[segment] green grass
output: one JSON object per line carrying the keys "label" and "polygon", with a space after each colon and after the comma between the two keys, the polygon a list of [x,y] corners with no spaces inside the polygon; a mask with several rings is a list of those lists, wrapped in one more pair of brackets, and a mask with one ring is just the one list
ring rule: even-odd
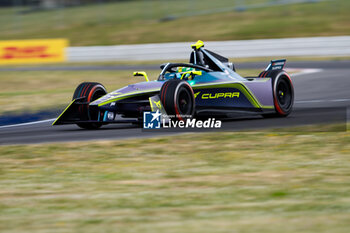
{"label": "green grass", "polygon": [[311,133],[291,132],[285,133],[263,132],[192,134],[160,138],[99,142],[34,145],[0,146],[0,228],[2,232],[189,232],[286,232],[347,233],[350,227],[350,199],[348,198],[350,190],[350,132]]}
{"label": "green grass", "polygon": [[[53,11],[46,11],[24,14],[19,14],[20,8],[6,8],[0,9],[0,39],[58,38],[63,37],[68,38],[73,46],[82,45],[102,45],[185,41],[194,41],[201,39],[205,41],[216,40],[225,40],[271,38],[314,36],[350,35],[350,16],[348,12],[350,2],[346,0],[325,1],[316,3],[298,4],[255,9],[242,12],[233,11],[224,13],[196,16],[191,16],[191,10],[196,11],[234,6],[235,2],[228,0],[220,0],[216,1],[206,0],[196,1],[180,0],[174,1],[154,0],[152,1],[135,1],[83,6]],[[189,16],[172,21],[160,22],[159,19],[171,14],[184,14]],[[247,3],[259,2],[255,0]]]}
{"label": "green grass", "polygon": [[[0,95],[0,115],[7,114],[29,112],[54,108],[63,108],[69,104],[75,89],[81,82],[89,81],[92,82],[100,82],[106,87],[109,92],[133,83],[144,82],[144,78],[132,77],[132,71],[49,71],[28,71],[24,72],[10,71],[0,73],[1,86]],[[240,74],[244,76],[253,76],[258,74],[261,70],[240,70]],[[156,80],[160,72],[160,69],[147,71],[150,80]]]}

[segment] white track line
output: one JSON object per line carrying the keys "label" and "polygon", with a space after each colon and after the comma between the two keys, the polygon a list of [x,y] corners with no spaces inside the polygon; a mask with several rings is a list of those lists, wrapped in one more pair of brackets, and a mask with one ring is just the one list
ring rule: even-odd
{"label": "white track line", "polygon": [[0,126],[0,130],[2,128],[7,128],[21,126],[33,125],[36,124],[48,122],[56,120],[56,118],[51,118],[53,119],[50,119],[39,121],[24,123],[17,124],[11,125]]}
{"label": "white track line", "polygon": [[298,72],[290,75],[293,77],[303,75],[316,73],[321,72],[324,70],[322,69],[302,69],[292,68],[288,69],[289,68],[285,69],[289,72],[298,71],[300,72]]}
{"label": "white track line", "polygon": [[346,102],[350,101],[350,99],[335,99],[331,100],[311,100],[299,101],[295,101],[295,103],[315,103],[330,102]]}
{"label": "white track line", "polygon": [[327,100],[308,100],[304,101],[296,101],[293,103],[317,103],[324,102]]}

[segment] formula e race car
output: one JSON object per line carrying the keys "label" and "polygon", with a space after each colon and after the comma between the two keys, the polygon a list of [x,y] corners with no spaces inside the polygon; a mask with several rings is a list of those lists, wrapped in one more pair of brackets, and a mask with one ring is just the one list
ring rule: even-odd
{"label": "formula e race car", "polygon": [[157,80],[149,81],[146,72],[134,72],[134,76],[144,76],[146,82],[136,83],[108,93],[101,83],[87,82],[81,83],[76,89],[73,96],[73,100],[52,125],[75,124],[84,129],[95,129],[110,123],[140,122],[145,111],[159,111],[163,114],[178,121],[190,118],[209,117],[224,117],[228,114],[238,112],[259,114],[265,117],[284,117],[291,113],[294,99],[294,92],[292,82],[287,72],[283,70],[286,60],[275,60],[270,63],[265,70],[256,77],[242,77],[236,72],[233,64],[226,58],[204,48],[204,44],[201,40],[193,45],[189,63],[169,63],[160,65],[161,71]]}

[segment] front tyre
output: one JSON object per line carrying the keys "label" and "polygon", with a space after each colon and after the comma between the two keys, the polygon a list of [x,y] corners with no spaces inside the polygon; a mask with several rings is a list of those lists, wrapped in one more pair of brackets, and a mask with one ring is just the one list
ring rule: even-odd
{"label": "front tyre", "polygon": [[[73,100],[79,98],[83,98],[79,101],[86,103],[82,105],[80,105],[78,110],[79,112],[79,116],[80,120],[85,121],[94,120],[95,122],[98,118],[98,114],[99,114],[98,110],[90,107],[90,103],[107,94],[107,92],[105,88],[102,84],[94,82],[84,82],[79,85],[76,89],[73,96]],[[103,123],[77,123],[77,124],[80,128],[89,129],[97,129],[101,127]]]}
{"label": "front tyre", "polygon": [[160,91],[160,99],[168,115],[178,120],[182,120],[193,117],[195,112],[195,100],[193,91],[189,83],[183,80],[176,79],[172,79],[164,83]]}

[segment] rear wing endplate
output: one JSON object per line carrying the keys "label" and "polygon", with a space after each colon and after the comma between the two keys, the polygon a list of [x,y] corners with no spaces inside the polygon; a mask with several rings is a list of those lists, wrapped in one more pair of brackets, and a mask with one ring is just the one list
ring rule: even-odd
{"label": "rear wing endplate", "polygon": [[265,70],[265,71],[278,70],[283,70],[286,62],[286,59],[282,59],[278,60],[272,60],[270,64],[269,64]]}

